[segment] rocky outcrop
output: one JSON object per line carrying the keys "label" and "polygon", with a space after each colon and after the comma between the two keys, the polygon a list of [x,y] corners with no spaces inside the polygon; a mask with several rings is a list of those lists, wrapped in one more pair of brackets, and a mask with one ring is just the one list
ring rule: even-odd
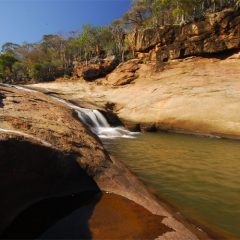
{"label": "rocky outcrop", "polygon": [[100,62],[95,63],[85,64],[84,63],[77,66],[74,69],[73,75],[80,78],[82,77],[85,80],[90,81],[94,80],[98,78],[104,77],[114,69],[115,69],[119,62],[116,58],[115,56],[104,59],[98,61]]}
{"label": "rocky outcrop", "polygon": [[239,52],[225,59],[193,57],[181,60],[174,60],[170,62],[161,70],[156,70],[154,63],[142,64],[138,64],[139,69],[135,73],[139,76],[134,80],[134,84],[130,84],[122,86],[103,85],[103,86],[95,84],[90,86],[86,83],[76,82],[64,84],[57,83],[39,84],[35,86],[55,90],[64,97],[70,100],[78,100],[79,102],[94,102],[99,105],[99,109],[111,104],[112,110],[120,119],[124,123],[131,129],[136,130],[158,130],[184,132],[207,135],[214,135],[231,138],[240,138],[240,124],[239,105],[240,99],[239,84],[240,70],[239,65],[240,61]]}
{"label": "rocky outcrop", "polygon": [[0,212],[1,216],[0,233],[10,224],[16,216],[34,202],[53,197],[69,195],[81,192],[89,191],[94,192],[105,191],[117,194],[132,200],[141,205],[151,212],[162,217],[161,222],[161,228],[163,240],[166,234],[169,239],[175,239],[181,237],[184,239],[196,239],[198,238],[181,223],[175,219],[171,213],[164,207],[159,202],[143,185],[121,162],[109,157],[98,138],[82,123],[79,120],[74,112],[65,105],[41,93],[17,89],[14,87],[0,85],[0,91],[1,95],[0,122],[0,185],[1,193],[0,206],[1,204]]}
{"label": "rocky outcrop", "polygon": [[128,84],[132,82],[138,77],[137,72],[137,71],[139,68],[139,63],[141,63],[142,62],[138,59],[132,59],[125,63],[120,64],[115,70],[115,71],[111,73],[106,77],[106,81],[105,82],[106,84],[110,84],[114,86],[120,86]]}
{"label": "rocky outcrop", "polygon": [[102,81],[105,83],[110,83],[111,85],[118,86],[125,85],[133,82],[138,77],[136,73],[138,69],[137,64],[142,61],[144,62],[148,61],[157,62],[157,66],[162,66],[162,63],[170,60],[181,59],[192,56],[198,56],[217,57],[221,58],[229,56],[240,48],[240,10],[233,9],[229,8],[219,12],[208,14],[206,15],[205,19],[181,25],[167,25],[157,28],[140,29],[125,35],[131,45],[131,50],[135,53],[135,57],[139,60],[134,59],[121,64],[118,67],[119,61],[114,57],[112,57],[96,61],[87,65],[83,63],[74,67],[73,77],[82,78],[88,81],[92,81],[107,76],[107,81]]}
{"label": "rocky outcrop", "polygon": [[149,58],[154,60],[156,57],[159,62],[165,62],[169,60],[187,57],[190,56],[201,56],[219,53],[230,50],[238,49],[240,46],[240,12],[233,9],[226,9],[223,11],[207,15],[207,17],[203,20],[194,22],[180,26],[166,26],[161,28],[141,30],[129,35],[131,42],[133,42],[133,48],[138,52],[138,56],[142,58]]}

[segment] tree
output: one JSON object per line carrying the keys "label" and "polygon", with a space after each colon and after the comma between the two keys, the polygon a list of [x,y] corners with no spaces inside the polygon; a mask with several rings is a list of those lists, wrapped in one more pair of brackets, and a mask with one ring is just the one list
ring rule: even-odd
{"label": "tree", "polygon": [[125,44],[125,37],[124,24],[122,20],[120,19],[114,21],[111,26],[111,30],[115,40],[115,46],[116,46],[115,50],[115,54],[119,57],[121,58],[122,62],[124,61],[124,57],[125,47],[124,42]]}
{"label": "tree", "polygon": [[12,66],[12,72],[14,80],[18,82],[27,81],[28,81],[30,77],[29,78],[29,73],[27,67],[27,65],[22,62],[16,61],[18,62],[15,62]]}
{"label": "tree", "polygon": [[9,80],[11,78],[12,72],[12,68],[13,64],[18,60],[16,58],[10,55],[6,54],[0,54],[0,79],[3,81]]}
{"label": "tree", "polygon": [[152,9],[151,7],[152,1],[150,0],[133,0],[132,3],[133,4],[132,8],[128,12],[123,15],[123,21],[127,24],[129,24],[136,28],[142,27],[144,26],[144,22],[150,17],[152,13]]}
{"label": "tree", "polygon": [[6,43],[2,45],[2,47],[1,52],[9,55],[14,55],[15,50],[19,47],[19,45],[11,42],[6,42]]}

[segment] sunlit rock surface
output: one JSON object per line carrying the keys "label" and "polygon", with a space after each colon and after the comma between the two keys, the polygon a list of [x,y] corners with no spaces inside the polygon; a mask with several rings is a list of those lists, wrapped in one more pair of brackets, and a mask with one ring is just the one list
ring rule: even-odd
{"label": "sunlit rock surface", "polygon": [[198,134],[215,135],[225,137],[236,138],[240,138],[240,116],[239,112],[240,102],[240,84],[239,80],[240,76],[240,61],[239,52],[223,59],[213,58],[192,57],[187,59],[171,61],[162,68],[157,68],[154,63],[145,64],[137,62],[138,70],[134,73],[138,76],[131,83],[123,86],[115,86],[115,80],[109,81],[116,72],[111,73],[107,79],[100,79],[98,84],[87,84],[83,81],[38,84],[34,86],[36,87],[59,93],[63,97],[77,102],[81,105],[91,108],[107,109],[116,113],[121,120],[128,126],[133,129],[150,130],[158,129],[193,133]]}

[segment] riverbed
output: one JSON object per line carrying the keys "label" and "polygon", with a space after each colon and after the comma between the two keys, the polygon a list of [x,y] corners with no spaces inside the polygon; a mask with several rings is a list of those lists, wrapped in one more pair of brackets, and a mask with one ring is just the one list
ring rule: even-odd
{"label": "riverbed", "polygon": [[147,133],[138,135],[135,139],[118,138],[116,139],[104,139],[104,144],[108,151],[114,156],[124,161],[136,175],[140,177],[146,185],[158,193],[160,197],[169,202],[187,217],[230,239],[236,238],[240,238],[240,167],[240,142],[232,140],[209,138],[178,134],[168,133]]}
{"label": "riverbed", "polygon": [[225,236],[229,238],[240,238],[240,228],[238,222],[240,218],[240,180],[238,179],[240,167],[240,154],[238,141],[199,137],[187,135],[164,133],[154,133],[138,134],[132,133],[121,127],[111,127],[104,117],[99,111],[88,109],[83,109],[62,99],[57,99],[72,108],[78,113],[78,117],[89,126],[93,133],[97,134],[101,138],[109,152],[117,158],[123,160],[145,183],[149,187],[159,194],[160,198],[165,200],[175,207],[188,218],[201,226],[207,226],[211,231],[215,232],[221,236]]}

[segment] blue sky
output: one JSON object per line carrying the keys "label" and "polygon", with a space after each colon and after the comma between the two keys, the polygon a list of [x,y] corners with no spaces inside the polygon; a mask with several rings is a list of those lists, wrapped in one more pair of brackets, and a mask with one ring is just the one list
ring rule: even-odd
{"label": "blue sky", "polygon": [[109,24],[114,20],[122,16],[122,14],[130,8],[130,0],[0,0],[0,47],[3,43],[8,42],[21,43],[25,41],[28,42],[36,42],[41,40],[42,35],[47,34],[51,34],[64,33],[75,30],[80,30],[82,25],[86,23],[89,23],[93,25],[104,25]]}

